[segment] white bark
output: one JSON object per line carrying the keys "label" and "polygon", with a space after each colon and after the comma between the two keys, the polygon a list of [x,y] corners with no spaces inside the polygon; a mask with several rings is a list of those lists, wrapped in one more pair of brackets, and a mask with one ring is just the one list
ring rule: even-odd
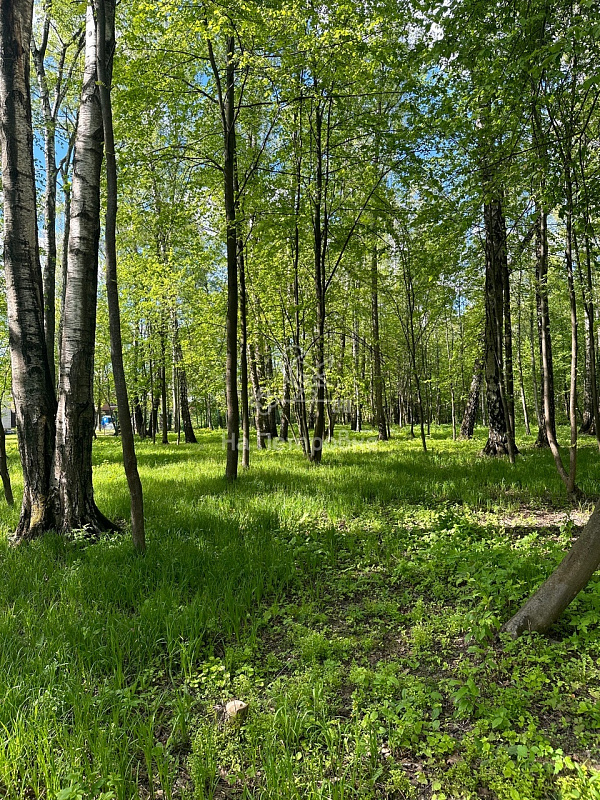
{"label": "white bark", "polygon": [[100,225],[100,177],[103,153],[103,125],[96,69],[96,35],[92,7],[88,5],[86,21],[85,66],[74,154],[70,223],[60,360],[56,448],[54,471],[57,492],[58,518],[63,529],[88,526],[93,529],[108,527],[108,522],[98,511],[93,500],[91,455],[94,423],[93,381]]}
{"label": "white bark", "polygon": [[13,389],[19,437],[19,445],[24,477],[24,491],[20,523],[15,535],[17,539],[33,536],[45,528],[51,521],[49,498],[50,465],[54,439],[54,416],[55,400],[46,353],[44,333],[42,280],[38,244],[30,91],[29,86],[29,50],[34,0],[0,0],[0,141],[4,202],[4,265],[6,278]]}

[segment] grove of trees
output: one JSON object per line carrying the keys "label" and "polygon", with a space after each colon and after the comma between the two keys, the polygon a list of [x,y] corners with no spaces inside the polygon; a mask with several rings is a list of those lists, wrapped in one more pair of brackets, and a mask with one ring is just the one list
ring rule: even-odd
{"label": "grove of trees", "polygon": [[[13,389],[25,490],[16,540],[32,538],[47,530],[107,530],[115,526],[93,502],[92,441],[103,405],[116,406],[132,498],[134,541],[143,550],[143,511],[132,436],[167,442],[170,429],[184,442],[195,443],[194,427],[223,427],[225,475],[231,482],[252,465],[252,429],[259,449],[277,442],[295,443],[316,466],[343,424],[355,432],[371,424],[382,441],[404,426],[429,450],[432,425],[450,424],[454,438],[472,436],[477,419],[490,430],[484,454],[518,459],[517,427],[552,458],[568,495],[577,500],[577,444],[579,435],[600,437],[597,352],[600,95],[598,3],[541,0],[489,3],[472,0],[435,4],[370,0],[366,3],[233,0],[229,3],[152,2],[0,0],[0,96],[5,275]],[[587,582],[600,561],[600,515],[597,510],[564,563],[506,628],[513,633],[546,629]],[[561,448],[559,425],[570,426],[568,457]]]}

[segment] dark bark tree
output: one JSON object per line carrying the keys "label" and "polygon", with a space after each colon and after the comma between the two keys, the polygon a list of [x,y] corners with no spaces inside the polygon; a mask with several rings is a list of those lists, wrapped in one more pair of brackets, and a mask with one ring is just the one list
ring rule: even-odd
{"label": "dark bark tree", "polygon": [[505,304],[511,303],[507,292],[508,282],[508,268],[506,246],[506,229],[501,199],[486,199],[484,206],[486,279],[485,284],[485,340],[486,356],[485,367],[488,420],[488,439],[483,451],[487,455],[508,455],[510,460],[514,461],[515,454],[514,433],[511,429],[510,406],[505,380],[505,331],[506,315]]}
{"label": "dark bark tree", "polygon": [[517,359],[519,382],[519,388],[521,399],[525,428],[527,436],[531,435],[531,432],[524,383],[522,355],[522,270],[519,270],[518,299],[517,326]]}
{"label": "dark bark tree", "polygon": [[289,437],[289,429],[291,418],[291,390],[290,371],[289,354],[286,354],[283,370],[283,394],[281,408],[281,420],[279,437],[282,442],[287,442]]}
{"label": "dark bark tree", "polygon": [[[263,346],[261,349],[264,354],[262,360],[262,372],[267,386],[272,386],[273,378],[273,362],[272,351],[270,345],[263,342]],[[267,404],[267,423],[269,435],[272,440],[278,438],[277,415],[277,401],[272,397]]]}
{"label": "dark bark tree", "polygon": [[235,97],[235,37],[229,34],[226,39],[226,56],[227,60],[224,86],[211,41],[207,41],[210,63],[216,84],[222,125],[224,151],[223,166],[225,215],[226,219],[227,284],[226,340],[226,387],[227,411],[226,477],[230,481],[236,480],[238,472],[239,416],[239,406],[237,386],[237,369],[238,285],[238,272],[237,249],[238,235],[236,219],[235,177],[236,147],[235,120],[236,116]]}
{"label": "dark bark tree", "polygon": [[292,322],[292,349],[295,367],[290,373],[294,383],[294,408],[298,425],[300,440],[304,456],[310,460],[311,448],[306,399],[305,374],[305,351],[303,345],[303,315],[300,300],[300,225],[302,206],[303,131],[303,117],[304,101],[302,85],[302,79],[299,78],[299,100],[294,112],[294,121],[292,139],[294,151],[294,172],[291,201],[294,209],[294,230],[291,244],[292,248],[293,276],[293,304],[294,312]]}
{"label": "dark bark tree", "polygon": [[5,498],[8,505],[13,507],[14,501],[6,451],[6,443],[5,430],[1,420],[0,421],[0,476],[2,481]]}
{"label": "dark bark tree", "polygon": [[139,366],[139,343],[138,334],[138,330],[134,339],[134,369],[136,384],[133,399],[133,413],[135,432],[144,440],[146,433],[144,414],[146,403],[145,397],[143,398],[144,408],[142,408],[142,400],[140,397],[140,390],[138,382],[140,373]]}
{"label": "dark bark tree", "polygon": [[[413,279],[409,261],[411,255],[405,254],[403,260],[403,278],[407,302],[408,318],[404,323],[400,317],[407,346],[409,351],[410,361],[417,399],[421,439],[423,451],[427,452],[425,432],[425,411],[422,394],[421,377],[417,360],[418,338],[415,329],[416,298]],[[411,406],[411,433],[414,437],[414,406]]]}
{"label": "dark bark tree", "polygon": [[535,290],[540,354],[541,376],[541,404],[540,415],[544,427],[539,430],[536,442],[536,447],[550,447],[552,442],[552,452],[555,459],[558,446],[556,439],[555,406],[553,358],[549,311],[548,294],[548,251],[547,228],[547,213],[539,208],[536,226],[536,277]]}
{"label": "dark bark tree", "polygon": [[[250,423],[249,400],[248,364],[247,301],[246,278],[244,243],[242,237],[237,236],[237,249],[239,280],[240,317],[241,336],[240,353],[240,372],[242,413],[241,417],[242,427],[242,469],[249,469],[250,463]],[[239,189],[237,193],[239,198]]]}
{"label": "dark bark tree", "polygon": [[30,90],[30,65],[29,52],[34,0],[2,0],[0,7],[0,148],[2,155],[2,175],[4,202],[4,266],[6,281],[13,392],[24,483],[20,520],[14,536],[15,541],[31,538],[53,526],[54,517],[51,495],[52,459],[55,442],[55,420],[56,402],[53,377],[50,371],[44,333],[43,295],[42,276],[38,246],[36,201]]}
{"label": "dark bark tree", "polygon": [[117,204],[117,173],[110,89],[111,85],[113,52],[106,47],[114,47],[115,0],[94,0],[96,15],[96,46],[97,70],[105,144],[106,177],[105,263],[112,366],[120,422],[123,462],[130,495],[130,513],[134,548],[139,552],[145,551],[145,537],[143,492],[138,470],[123,359],[117,273],[116,234]]}
{"label": "dark bark tree", "polygon": [[373,348],[373,374],[375,413],[379,441],[388,441],[387,421],[384,409],[380,335],[379,328],[378,269],[378,256],[376,232],[372,248],[370,276],[371,280],[371,305]]}
{"label": "dark bark tree", "polygon": [[262,370],[259,370],[258,357],[255,345],[251,343],[249,346],[249,352],[250,370],[253,389],[255,412],[255,421],[257,436],[257,446],[261,449],[265,449],[271,437],[269,422],[268,408],[264,398],[261,380],[263,376]]}
{"label": "dark bark tree", "polygon": [[326,257],[328,241],[328,228],[327,209],[323,209],[324,197],[324,157],[323,126],[325,110],[322,102],[316,101],[312,124],[315,165],[315,183],[312,220],[313,224],[314,274],[316,316],[315,351],[315,379],[316,385],[315,408],[315,421],[311,449],[311,461],[317,464],[321,462],[325,429],[325,409],[326,389],[325,362],[326,283]]}
{"label": "dark bark tree", "polygon": [[578,348],[578,330],[577,307],[574,279],[573,248],[573,220],[574,206],[572,182],[569,157],[566,173],[566,198],[567,202],[565,255],[570,312],[571,332],[571,362],[569,392],[569,418],[571,432],[569,454],[569,470],[565,484],[569,495],[576,495],[580,493],[576,483],[577,451],[577,436],[578,432],[577,419],[577,370]]}
{"label": "dark bark tree", "polygon": [[[455,390],[453,377],[450,381],[451,418],[452,430],[452,437],[454,441],[457,439],[457,432],[455,398]],[[452,348],[451,346],[448,320],[446,319],[445,333],[446,343],[446,350],[449,368],[452,375],[453,367],[453,357],[454,346],[453,342],[454,336],[452,332]]]}
{"label": "dark bark tree", "polygon": [[197,440],[193,428],[189,404],[187,372],[184,365],[182,349],[179,334],[179,330],[177,318],[175,315],[173,332],[174,342],[174,350],[177,378],[177,389],[180,424],[183,428],[184,434],[184,440],[186,444],[196,444]]}
{"label": "dark bark tree", "polygon": [[555,421],[554,376],[550,330],[547,277],[548,267],[547,214],[541,209],[538,220],[539,228],[537,236],[537,255],[536,266],[537,276],[536,289],[540,335],[541,360],[542,366],[542,395],[546,440],[551,450],[557,470],[567,489],[572,494],[578,491],[574,482],[575,476],[566,471],[561,458],[556,435]]}
{"label": "dark bark tree", "polygon": [[582,259],[577,236],[573,231],[573,240],[583,297],[585,330],[585,361],[584,384],[584,402],[583,419],[581,427],[581,433],[595,434],[600,448],[600,411],[598,401],[598,393],[596,367],[596,353],[594,307],[594,291],[589,236],[587,232],[589,224],[586,213],[584,239],[586,267],[585,278],[581,264]]}
{"label": "dark bark tree", "polygon": [[160,335],[160,353],[161,359],[159,369],[160,393],[161,422],[162,444],[168,444],[169,419],[168,414],[167,389],[166,340],[167,336],[166,325],[163,312],[163,318],[161,322]]}
{"label": "dark bark tree", "polygon": [[360,432],[362,427],[362,412],[359,375],[360,373],[360,322],[358,312],[355,306],[353,310],[353,325],[352,348],[353,378],[354,386],[352,409],[351,430],[355,432]]}

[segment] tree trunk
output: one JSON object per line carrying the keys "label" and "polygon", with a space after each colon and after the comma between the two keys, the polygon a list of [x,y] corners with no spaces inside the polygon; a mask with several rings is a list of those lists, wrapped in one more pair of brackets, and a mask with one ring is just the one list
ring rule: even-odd
{"label": "tree trunk", "polygon": [[289,352],[287,352],[284,360],[283,371],[283,394],[281,412],[281,419],[279,439],[287,443],[289,435],[289,428],[291,416],[291,388],[290,373]]}
{"label": "tree trunk", "polygon": [[31,538],[53,526],[54,518],[50,494],[52,456],[55,442],[55,417],[56,403],[53,380],[48,361],[44,331],[42,278],[38,245],[34,163],[30,91],[29,52],[33,7],[33,0],[15,0],[3,3],[0,12],[0,142],[4,204],[4,263],[8,308],[9,337],[12,371],[12,386],[24,483],[24,489],[20,520],[14,536],[15,541]]}
{"label": "tree trunk", "polygon": [[566,251],[565,251],[569,297],[571,330],[571,362],[569,396],[569,415],[571,435],[569,454],[569,471],[566,483],[567,492],[571,495],[580,494],[576,484],[577,448],[577,369],[578,347],[578,332],[577,309],[574,281],[573,258],[573,230],[572,226],[573,214],[573,200],[570,170],[567,168],[567,203],[566,234]]}
{"label": "tree trunk", "polygon": [[586,435],[595,433],[593,412],[591,382],[591,363],[590,352],[591,346],[589,316],[585,308],[586,304],[586,300],[584,295],[584,337],[585,341],[584,354],[583,407],[582,420],[579,433]]}
{"label": "tree trunk", "polygon": [[[85,68],[74,154],[70,226],[61,346],[54,479],[56,489],[57,527],[61,530],[86,529],[92,533],[115,528],[98,509],[94,501],[92,481],[92,444],[94,425],[93,379],[100,224],[100,177],[103,153],[103,125],[96,65],[96,35],[93,9],[88,5],[86,22]],[[112,41],[106,50],[112,51]]]}
{"label": "tree trunk", "polygon": [[134,408],[134,412],[135,432],[139,435],[141,439],[144,439],[146,434],[144,416],[141,405],[139,395],[135,394],[133,400]]}
{"label": "tree trunk", "polygon": [[150,417],[150,435],[152,439],[152,443],[156,444],[156,436],[158,428],[158,412],[160,400],[158,395],[155,390],[154,371],[154,363],[152,357],[149,364],[150,380],[151,408]]}
{"label": "tree trunk", "polygon": [[[272,440],[278,438],[277,415],[277,400],[271,399],[267,405],[267,420],[269,435]],[[267,343],[264,360],[264,375],[268,385],[272,386],[273,382],[273,363],[271,347]]]}
{"label": "tree trunk", "polygon": [[8,505],[13,506],[14,502],[6,451],[6,445],[5,430],[0,418],[0,476],[2,480],[5,498]]}
{"label": "tree trunk", "polygon": [[268,418],[268,411],[263,400],[263,395],[261,381],[262,376],[259,372],[255,345],[250,343],[249,348],[250,369],[255,405],[255,420],[257,435],[257,446],[261,449],[265,449],[271,437],[270,434]]}
{"label": "tree trunk", "polygon": [[117,173],[110,89],[111,83],[114,40],[115,0],[94,0],[97,20],[96,44],[97,54],[97,68],[106,151],[106,181],[105,265],[111,348],[111,357],[120,424],[123,462],[130,495],[130,512],[133,544],[138,553],[146,550],[142,486],[138,471],[123,360],[117,274],[116,237],[117,197]]}
{"label": "tree trunk", "polygon": [[64,203],[64,214],[63,212],[64,224],[63,237],[61,249],[61,282],[60,317],[59,321],[57,350],[60,355],[62,348],[62,337],[64,314],[65,297],[67,278],[68,253],[70,230],[71,188],[71,184],[70,167],[72,159],[76,133],[77,124],[70,138],[67,153],[61,164],[61,172]]}
{"label": "tree trunk", "polygon": [[479,341],[480,353],[476,358],[473,369],[473,374],[469,394],[462,421],[460,431],[460,439],[468,439],[472,438],[476,421],[485,361],[485,345],[483,341]]}
{"label": "tree trunk", "polygon": [[168,428],[169,430],[168,417],[167,390],[166,371],[166,336],[164,322],[162,323],[160,333],[161,355],[161,361],[159,370],[160,390],[161,416],[162,444],[168,444]]}
{"label": "tree trunk", "polygon": [[553,360],[548,298],[548,252],[547,229],[547,214],[543,209],[539,209],[536,227],[536,301],[540,350],[540,358],[542,381],[542,391],[541,414],[544,425],[543,435],[540,431],[536,442],[537,447],[550,447],[555,461],[558,448],[556,439],[554,381]]}
{"label": "tree trunk", "polygon": [[36,71],[44,121],[44,153],[46,182],[44,200],[44,228],[46,239],[46,256],[43,269],[44,323],[47,354],[50,371],[54,380],[56,375],[54,350],[55,342],[55,297],[57,248],[56,243],[56,196],[58,171],[56,166],[55,119],[52,113],[44,63],[49,31],[49,18],[46,14],[42,43],[39,49],[35,46],[32,36],[31,49]]}
{"label": "tree trunk", "polygon": [[235,175],[236,151],[235,121],[236,117],[235,98],[235,36],[228,36],[226,40],[226,52],[227,62],[225,74],[225,86],[222,85],[221,74],[216,62],[211,40],[207,41],[211,66],[217,84],[222,124],[224,151],[223,173],[224,181],[224,202],[226,222],[227,284],[226,337],[226,393],[227,415],[226,465],[226,478],[230,481],[237,479],[238,469],[239,421],[239,405],[237,387],[237,356],[238,344],[237,337],[238,315],[238,268],[237,247],[238,235],[236,219]]}
{"label": "tree trunk", "polygon": [[450,341],[448,320],[446,319],[445,331],[446,335],[446,347],[447,351],[448,365],[450,376],[451,423],[452,427],[452,437],[455,442],[457,438],[456,411],[455,406],[455,393],[453,377],[453,371],[454,333],[452,337],[452,347],[451,349]]}
{"label": "tree trunk", "polygon": [[539,334],[536,338],[535,332],[533,307],[530,310],[530,346],[532,370],[532,384],[534,405],[538,430],[537,438],[534,446],[539,447],[548,446],[545,430],[545,424],[539,398],[537,369],[536,358],[536,341],[539,345]]}
{"label": "tree trunk", "polygon": [[510,272],[508,267],[506,251],[506,228],[503,214],[501,220],[502,227],[501,232],[503,246],[502,271],[503,293],[504,327],[504,372],[506,389],[507,428],[512,441],[512,447],[515,448],[515,411],[514,388],[512,324],[510,295]]}
{"label": "tree trunk", "polygon": [[519,381],[519,387],[521,398],[526,433],[529,437],[531,434],[528,411],[525,393],[522,360],[522,327],[521,323],[522,319],[522,269],[519,272],[518,298],[517,333],[517,354]]}
{"label": "tree trunk", "polygon": [[[358,313],[356,307],[353,310],[353,327],[352,350],[353,376],[353,396],[352,411],[351,430],[357,432],[361,432],[360,393],[360,351],[359,349],[360,325]],[[358,288],[357,284],[354,288]]]}
{"label": "tree trunk", "polygon": [[373,347],[373,374],[374,390],[375,412],[379,441],[388,441],[386,418],[383,405],[383,399],[379,321],[378,294],[378,257],[376,235],[377,231],[375,229],[371,261],[371,300]]}
{"label": "tree trunk", "polygon": [[178,401],[180,417],[180,422],[183,427],[184,435],[185,444],[196,444],[197,440],[193,428],[190,411],[188,393],[187,373],[183,361],[183,355],[179,335],[177,318],[175,316],[173,333],[174,339],[174,350],[178,381]]}
{"label": "tree trunk", "polygon": [[545,632],[559,617],[576,596],[586,585],[600,564],[600,504],[598,504],[584,529],[567,554],[550,576],[516,614],[504,625],[502,630],[516,637],[527,631]]}
{"label": "tree trunk", "polygon": [[317,322],[315,349],[316,362],[315,367],[316,393],[315,423],[311,449],[311,461],[317,464],[321,462],[325,429],[325,411],[326,387],[325,364],[325,322],[326,310],[325,295],[326,291],[325,258],[327,247],[327,236],[323,229],[322,210],[323,176],[323,151],[322,138],[323,110],[319,104],[315,112],[314,141],[316,165],[316,189],[313,203],[314,273],[316,308],[316,324]]}
{"label": "tree trunk", "polygon": [[509,302],[509,298],[505,297],[506,287],[505,270],[507,272],[504,216],[501,201],[497,199],[486,202],[484,206],[486,275],[485,290],[486,324],[486,364],[485,368],[488,420],[488,439],[482,453],[493,456],[508,455],[510,460],[514,462],[515,450],[510,423],[509,401],[504,382],[505,302]]}
{"label": "tree trunk", "polygon": [[241,395],[242,407],[242,469],[249,469],[250,461],[250,425],[249,402],[248,363],[247,309],[247,298],[245,268],[244,245],[242,239],[238,235],[237,244],[237,250],[239,277],[241,335],[240,362]]}
{"label": "tree trunk", "polygon": [[586,310],[590,332],[590,347],[589,351],[591,395],[594,425],[594,429],[598,445],[600,449],[600,410],[598,392],[597,372],[596,365],[596,351],[594,309],[594,298],[591,258],[591,244],[587,229],[584,236],[586,255],[586,275],[587,279],[586,304]]}
{"label": "tree trunk", "polygon": [[197,444],[197,439],[193,427],[190,410],[188,392],[187,372],[184,366],[180,366],[178,370],[179,376],[179,403],[181,418],[184,434],[184,441],[188,444]]}
{"label": "tree trunk", "polygon": [[569,473],[564,469],[556,437],[555,422],[554,391],[554,381],[548,307],[547,273],[548,267],[547,228],[547,214],[542,210],[539,215],[538,247],[537,264],[538,315],[540,327],[540,336],[543,386],[542,391],[546,437],[554,459],[557,470],[566,487],[569,485]]}
{"label": "tree trunk", "polygon": [[292,240],[294,317],[293,322],[293,354],[295,366],[295,371],[290,367],[290,377],[294,377],[294,408],[298,424],[299,436],[304,456],[310,460],[310,438],[307,415],[303,340],[302,336],[303,328],[303,314],[300,303],[300,281],[299,277],[300,261],[300,222],[302,206],[302,190],[303,182],[302,167],[303,149],[302,142],[303,126],[302,122],[303,104],[302,78],[298,75],[299,103],[294,105],[294,132],[292,138],[295,162],[292,203],[294,208],[294,235]]}
{"label": "tree trunk", "polygon": [[586,255],[586,278],[584,279],[583,270],[581,264],[581,256],[577,236],[574,231],[573,236],[573,242],[583,296],[585,331],[584,405],[583,419],[580,432],[595,435],[600,448],[600,410],[598,406],[598,394],[596,372],[596,353],[594,323],[594,307],[593,296],[594,290],[591,266],[590,244],[587,231],[584,236]]}

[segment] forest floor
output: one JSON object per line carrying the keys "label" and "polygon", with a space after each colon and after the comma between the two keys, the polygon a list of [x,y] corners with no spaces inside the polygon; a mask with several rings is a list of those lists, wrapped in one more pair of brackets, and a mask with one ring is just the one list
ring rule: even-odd
{"label": "forest floor", "polygon": [[[532,438],[520,438],[518,464],[479,457],[486,433],[480,429],[472,442],[452,442],[448,429],[433,430],[427,455],[401,431],[388,444],[376,443],[373,432],[345,435],[325,449],[323,466],[310,467],[294,447],[251,452],[251,470],[232,487],[225,482],[221,433],[201,433],[198,446],[139,443],[139,458],[146,499],[148,550],[144,558],[134,555],[128,536],[114,535],[91,544],[82,532],[68,541],[53,535],[16,549],[0,544],[0,797],[18,800],[184,800],[297,800],[497,798],[501,800],[600,799],[600,576],[596,576],[547,636],[527,636],[513,643],[497,631],[559,560],[589,515],[590,505],[569,506],[549,453],[534,450]],[[96,502],[110,518],[126,519],[128,504],[117,439],[103,436],[95,445]],[[585,439],[580,450],[580,486],[592,499],[600,495],[600,462],[594,440]],[[250,704],[244,721],[224,723],[221,707],[234,697]],[[16,523],[18,510],[1,507],[0,522],[7,535]],[[15,437],[8,437],[16,497],[20,489]]]}

